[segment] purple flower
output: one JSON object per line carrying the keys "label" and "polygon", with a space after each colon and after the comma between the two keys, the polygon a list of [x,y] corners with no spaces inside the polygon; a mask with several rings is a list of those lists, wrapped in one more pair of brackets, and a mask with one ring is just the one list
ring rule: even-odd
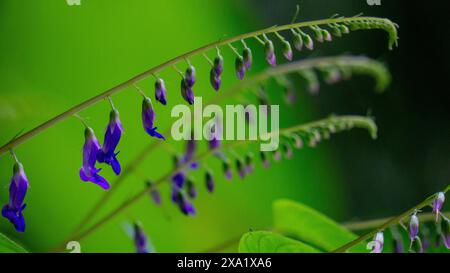
{"label": "purple flower", "polygon": [[119,114],[117,110],[112,110],[110,113],[110,120],[105,133],[104,142],[102,148],[98,151],[97,156],[97,161],[101,163],[105,162],[107,164],[111,166],[116,175],[119,175],[121,171],[121,167],[119,162],[116,157],[119,152],[116,153],[115,150],[120,140],[123,130],[121,122],[119,118]]}
{"label": "purple flower", "polygon": [[372,253],[382,253],[383,248],[384,244],[384,236],[383,232],[378,232],[374,237],[373,241],[374,243],[372,251]]}
{"label": "purple flower", "polygon": [[302,36],[298,33],[294,33],[293,42],[295,48],[299,51],[301,51],[303,47],[304,42],[303,41]]}
{"label": "purple flower", "polygon": [[303,142],[302,138],[298,135],[297,134],[293,134],[292,137],[294,141],[294,144],[295,148],[300,149],[303,147]]}
{"label": "purple flower", "polygon": [[245,67],[244,61],[242,57],[238,56],[235,61],[235,65],[236,75],[238,78],[238,79],[243,80],[245,75],[246,68]]}
{"label": "purple flower", "polygon": [[147,246],[147,237],[144,232],[140,224],[136,223],[134,225],[134,241],[137,253],[149,253]]}
{"label": "purple flower", "polygon": [[284,153],[286,157],[286,158],[291,159],[293,155],[293,151],[291,145],[288,143],[284,143],[283,146]]}
{"label": "purple flower", "polygon": [[419,230],[419,220],[416,214],[418,213],[416,211],[411,217],[409,225],[409,236],[412,242],[414,239],[414,238],[418,236]]}
{"label": "purple flower", "polygon": [[450,249],[450,220],[446,218],[443,218],[441,222],[441,234],[443,242],[447,249]]}
{"label": "purple flower", "polygon": [[28,179],[24,171],[22,163],[16,162],[13,169],[13,176],[11,180],[9,191],[9,203],[4,206],[2,210],[2,216],[9,220],[15,227],[16,231],[21,232],[25,232],[25,220],[23,215],[23,211],[27,205],[23,203],[28,189],[29,185]]}
{"label": "purple flower", "polygon": [[109,183],[101,176],[97,173],[102,169],[98,169],[94,166],[97,160],[97,155],[100,149],[100,145],[95,135],[93,130],[88,127],[85,130],[85,143],[83,147],[83,164],[79,172],[80,177],[83,181],[87,182],[91,182],[98,185],[102,188],[106,190],[110,187]]}
{"label": "purple flower", "polygon": [[445,201],[445,193],[443,192],[439,192],[437,195],[436,199],[434,200],[432,204],[433,212],[434,213],[436,214],[436,222],[438,222],[439,218],[439,214],[442,208],[443,204]]}
{"label": "purple flower", "polygon": [[280,150],[276,150],[275,152],[274,150],[273,159],[276,161],[280,161],[281,159],[281,154]]}
{"label": "purple flower", "polygon": [[220,76],[222,74],[223,70],[223,59],[221,55],[218,55],[214,60],[213,64],[213,68],[216,75]]}
{"label": "purple flower", "polygon": [[274,50],[274,47],[272,41],[268,40],[266,40],[265,45],[265,53],[266,59],[269,64],[274,67],[276,66],[276,58]]}
{"label": "purple flower", "polygon": [[185,153],[181,161],[182,164],[185,164],[191,161],[194,157],[196,151],[197,145],[193,135],[192,135],[190,139],[187,141]]}
{"label": "purple flower", "polygon": [[153,127],[155,118],[155,113],[150,98],[146,97],[144,97],[142,105],[142,118],[143,126],[145,130],[150,136],[165,140],[164,136],[157,132],[157,127]]}
{"label": "purple flower", "polygon": [[293,57],[293,52],[290,43],[288,41],[284,41],[282,42],[283,46],[282,52],[284,57],[289,61],[292,61]]}
{"label": "purple flower", "polygon": [[193,86],[189,86],[186,81],[185,78],[182,78],[181,83],[181,94],[183,98],[183,99],[191,105],[194,103],[194,95],[192,87]]}
{"label": "purple flower", "polygon": [[251,68],[253,61],[252,53],[250,49],[251,48],[245,47],[243,51],[242,58],[243,56],[243,61],[245,69],[245,70],[249,70]]}
{"label": "purple flower", "polygon": [[211,125],[210,134],[210,140],[208,141],[208,145],[210,150],[214,150],[219,148],[221,143],[220,141],[222,133],[222,127],[218,118],[212,126]]}
{"label": "purple flower", "polygon": [[163,79],[159,78],[155,81],[155,99],[161,103],[161,104],[166,105],[167,101],[166,100],[166,88]]}
{"label": "purple flower", "polygon": [[183,172],[179,172],[174,175],[173,175],[171,179],[173,184],[179,188],[182,188],[184,185],[186,178],[185,173]]}
{"label": "purple flower", "polygon": [[215,185],[213,176],[211,172],[209,171],[207,171],[205,175],[205,181],[206,187],[208,191],[208,192],[212,193],[214,191]]}

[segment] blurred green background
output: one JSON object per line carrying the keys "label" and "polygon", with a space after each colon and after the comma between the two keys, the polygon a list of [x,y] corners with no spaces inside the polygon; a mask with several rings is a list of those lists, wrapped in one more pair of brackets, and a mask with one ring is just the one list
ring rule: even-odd
{"label": "blurred green background", "polygon": [[[389,216],[407,208],[444,186],[449,176],[450,134],[448,130],[448,112],[440,96],[443,90],[430,88],[438,83],[438,75],[448,73],[448,53],[427,51],[422,47],[432,47],[434,43],[424,41],[424,33],[436,39],[423,24],[435,24],[424,19],[418,27],[406,11],[401,10],[398,3],[383,3],[381,7],[369,7],[365,1],[345,1],[301,0],[300,20],[326,18],[335,13],[351,16],[362,11],[369,15],[388,17],[400,24],[400,48],[388,53],[385,34],[380,31],[355,33],[332,43],[320,45],[315,51],[296,54],[297,59],[346,53],[363,54],[385,61],[392,68],[394,83],[385,95],[374,95],[371,80],[358,78],[332,87],[324,85],[319,96],[313,97],[305,93],[299,94],[298,103],[294,108],[283,107],[281,111],[281,126],[285,127],[324,117],[330,114],[366,114],[370,109],[380,125],[380,139],[375,142],[362,130],[341,134],[315,148],[296,152],[294,159],[276,164],[266,171],[261,168],[243,181],[238,179],[228,182],[218,176],[215,194],[208,194],[203,186],[202,172],[194,173],[200,192],[195,204],[199,215],[192,218],[184,217],[169,201],[169,189],[166,184],[161,189],[164,207],[158,208],[145,198],[81,242],[82,252],[134,252],[133,242],[123,229],[127,221],[140,220],[157,252],[194,252],[207,250],[249,230],[268,227],[271,223],[271,202],[278,198],[290,198],[311,206],[339,221]],[[125,1],[81,0],[81,6],[68,6],[65,0],[33,1],[2,0],[0,6],[0,142],[5,143],[23,129],[28,130],[72,106],[171,58],[215,40],[290,21],[297,1],[283,1],[135,0]],[[16,148],[16,153],[24,165],[31,184],[26,200],[28,206],[25,212],[27,231],[23,234],[16,233],[5,219],[0,219],[0,231],[15,239],[32,251],[47,251],[63,240],[104,192],[93,184],[81,182],[78,176],[83,142],[83,126],[72,117]],[[131,88],[112,97],[124,123],[125,134],[119,146],[119,160],[125,165],[149,143],[156,141],[144,133],[140,120],[141,96]],[[100,216],[143,187],[142,175],[155,179],[170,170],[172,161],[166,150],[159,148],[138,166],[138,175],[130,175]],[[179,93],[179,77],[171,68],[161,73],[167,84],[169,107],[156,106],[157,124],[164,132],[174,120],[170,116],[171,106],[182,102]],[[100,142],[108,119],[109,104],[102,102],[80,113],[96,131]],[[190,59],[199,71],[195,92],[206,100],[216,95],[209,85],[209,66],[201,56]],[[9,156],[1,156],[0,161],[0,202],[6,203],[13,162]],[[234,57],[228,48],[222,48],[225,64],[222,92],[237,83],[234,73]],[[255,64],[250,74],[254,74],[266,67],[261,48],[253,41]],[[153,79],[146,79],[139,84],[153,97]],[[114,175],[108,167],[101,172],[112,182]],[[169,141],[170,145],[181,152],[185,144]],[[210,163],[220,174],[220,163]],[[445,36],[442,30],[434,29],[436,35]],[[427,72],[435,76],[422,81]],[[443,39],[438,46],[443,48],[448,41]],[[426,67],[432,63],[436,68],[434,72]],[[409,2],[408,8],[420,8]]]}

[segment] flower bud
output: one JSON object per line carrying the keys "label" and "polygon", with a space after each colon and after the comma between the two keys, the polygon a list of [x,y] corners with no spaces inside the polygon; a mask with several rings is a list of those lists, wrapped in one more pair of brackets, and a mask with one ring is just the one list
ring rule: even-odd
{"label": "flower bud", "polygon": [[245,75],[246,68],[245,67],[244,61],[242,57],[238,56],[235,61],[235,66],[236,74],[238,78],[238,79],[243,80]]}
{"label": "flower bud", "polygon": [[260,153],[260,157],[263,164],[264,168],[268,168],[270,166],[270,162],[265,152],[261,151]]}
{"label": "flower bud", "polygon": [[437,223],[439,219],[439,215],[442,208],[443,204],[445,201],[445,193],[443,192],[439,192],[436,197],[432,204],[433,212],[434,213],[436,214],[436,221]]}
{"label": "flower bud", "polygon": [[303,146],[303,142],[302,138],[298,135],[296,134],[292,134],[291,136],[294,142],[294,147],[298,149],[301,149]]}
{"label": "flower bud", "polygon": [[197,196],[197,191],[193,182],[191,179],[188,179],[186,183],[187,191],[187,193],[190,198],[195,199]]}
{"label": "flower bud", "polygon": [[292,49],[290,43],[288,41],[284,41],[282,42],[283,46],[283,50],[282,48],[283,55],[288,61],[292,61],[293,55]]}
{"label": "flower bud", "polygon": [[218,91],[220,89],[221,83],[221,76],[216,74],[215,70],[213,67],[210,72],[210,80],[211,86],[212,86],[214,90]]}
{"label": "flower bud", "polygon": [[196,81],[196,71],[194,67],[195,66],[190,65],[186,70],[185,74],[185,78],[186,84],[188,87],[193,87]]}
{"label": "flower bud", "polygon": [[443,218],[441,222],[441,234],[442,240],[447,249],[450,249],[450,220],[446,218]]}
{"label": "flower bud", "polygon": [[245,177],[246,173],[245,165],[243,161],[241,159],[237,159],[236,162],[236,168],[239,175],[242,180]]}
{"label": "flower bud", "polygon": [[245,169],[246,173],[252,173],[254,169],[253,159],[253,155],[249,153],[249,154],[246,155],[245,160]]}
{"label": "flower bud", "polygon": [[302,37],[299,33],[295,33],[293,39],[293,44],[295,48],[299,51],[301,51],[303,47],[304,42],[303,41]]}
{"label": "flower bud", "polygon": [[194,94],[192,89],[193,88],[189,86],[186,81],[185,78],[182,78],[181,83],[181,94],[185,101],[189,103],[191,106],[194,102]]}
{"label": "flower bud", "polygon": [[323,33],[321,29],[317,27],[311,27],[312,31],[313,29],[315,39],[319,42],[322,43],[324,42],[324,38]]}
{"label": "flower bud", "polygon": [[225,177],[227,180],[231,180],[232,178],[232,173],[230,165],[228,161],[227,160],[223,160],[223,170]]}
{"label": "flower bud", "polygon": [[382,253],[384,244],[384,236],[383,232],[378,232],[374,237],[373,241],[374,243],[372,251],[372,253]]}
{"label": "flower bud", "polygon": [[213,68],[216,75],[220,76],[222,74],[223,70],[223,60],[222,56],[218,55],[219,56],[215,57],[213,64]]}
{"label": "flower bud", "polygon": [[332,36],[329,31],[328,31],[324,29],[321,30],[323,37],[323,39],[326,41],[331,42],[332,40]]}
{"label": "flower bud", "polygon": [[291,159],[293,155],[293,151],[291,146],[288,142],[284,142],[286,143],[283,143],[283,146],[284,154],[287,159]]}
{"label": "flower bud", "polygon": [[312,50],[314,49],[314,42],[310,35],[306,34],[302,35],[304,43],[304,45],[307,49]]}
{"label": "flower bud", "polygon": [[419,230],[419,220],[415,212],[411,217],[409,225],[409,236],[411,240],[415,240],[413,239],[418,236]]}
{"label": "flower bud", "polygon": [[205,184],[208,191],[208,192],[212,193],[214,191],[215,185],[213,175],[211,172],[212,171],[207,171],[205,175]]}
{"label": "flower bud", "polygon": [[342,33],[340,28],[336,26],[333,26],[331,29],[332,32],[334,36],[338,37],[342,37]]}
{"label": "flower bud", "polygon": [[274,50],[274,47],[272,41],[268,40],[266,40],[265,45],[265,54],[267,62],[272,66],[276,66],[276,58]]}
{"label": "flower bud", "polygon": [[158,78],[155,83],[155,99],[161,103],[161,104],[166,105],[166,88],[163,79],[159,78]]}
{"label": "flower bud", "polygon": [[243,58],[244,65],[246,70],[249,70],[251,68],[253,60],[251,49],[247,47],[245,47],[242,54]]}
{"label": "flower bud", "polygon": [[150,191],[150,197],[152,200],[156,205],[160,205],[161,203],[161,197],[159,192],[151,181],[147,181],[146,184],[148,189],[149,187]]}
{"label": "flower bud", "polygon": [[338,25],[339,29],[340,29],[341,33],[346,34],[348,34],[350,31],[348,27],[344,25]]}
{"label": "flower bud", "polygon": [[280,150],[276,150],[275,152],[274,150],[273,159],[276,161],[280,161],[281,159],[281,154]]}

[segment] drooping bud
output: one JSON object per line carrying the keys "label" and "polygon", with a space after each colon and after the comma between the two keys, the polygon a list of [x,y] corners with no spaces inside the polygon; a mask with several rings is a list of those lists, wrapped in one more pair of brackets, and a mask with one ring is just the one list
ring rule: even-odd
{"label": "drooping bud", "polygon": [[292,61],[293,56],[293,52],[291,46],[289,42],[284,40],[283,42],[282,40],[283,47],[282,51],[283,55],[288,61]]}
{"label": "drooping bud", "polygon": [[293,155],[293,151],[291,146],[288,142],[284,142],[286,143],[283,143],[283,148],[284,154],[287,159],[291,159]]}
{"label": "drooping bud", "polygon": [[372,253],[382,253],[384,244],[384,235],[382,231],[380,231],[374,236],[373,243]]}
{"label": "drooping bud", "polygon": [[163,79],[159,78],[155,81],[155,99],[161,103],[161,104],[166,105],[167,101],[166,100],[166,88]]}
{"label": "drooping bud", "polygon": [[229,160],[224,159],[223,162],[223,170],[225,177],[227,180],[231,180],[232,178],[232,173],[230,165],[228,161]]}
{"label": "drooping bud", "polygon": [[318,27],[311,27],[311,29],[314,33],[314,36],[317,41],[321,43],[325,42],[324,41],[324,38],[322,30]]}
{"label": "drooping bud", "polygon": [[215,185],[213,175],[211,171],[207,171],[205,174],[205,184],[208,191],[208,192],[212,193],[214,191]]}
{"label": "drooping bud", "polygon": [[139,223],[134,223],[134,241],[137,253],[149,253],[148,249],[147,248],[147,236],[146,236],[142,227]]}
{"label": "drooping bud", "polygon": [[307,49],[312,50],[314,49],[314,42],[310,35],[306,34],[303,34],[302,37],[303,37],[304,45]]}
{"label": "drooping bud", "polygon": [[238,78],[238,79],[243,80],[245,75],[246,68],[245,67],[244,61],[242,57],[238,56],[235,61],[235,66],[236,74]]}
{"label": "drooping bud", "polygon": [[265,53],[266,59],[269,64],[274,67],[276,66],[276,57],[274,49],[274,45],[273,45],[272,41],[271,41],[267,39],[265,42]]}
{"label": "drooping bud", "polygon": [[323,37],[323,39],[326,41],[331,42],[332,40],[332,36],[329,31],[328,31],[324,29],[321,30]]}
{"label": "drooping bud", "polygon": [[342,77],[340,71],[337,69],[328,69],[322,72],[324,72],[324,79],[327,84],[333,84],[341,80]]}
{"label": "drooping bud", "polygon": [[212,86],[214,90],[218,91],[220,89],[221,83],[221,76],[216,74],[216,73],[213,67],[210,72],[210,80],[211,86]]}
{"label": "drooping bud", "polygon": [[147,188],[151,191],[149,192],[151,200],[157,205],[160,205],[161,203],[161,197],[159,192],[155,186],[152,181],[147,181],[146,184]]}
{"label": "drooping bud", "polygon": [[417,236],[413,238],[412,239],[411,245],[410,252],[419,253],[423,253],[424,251],[421,239],[419,239],[421,238]]}
{"label": "drooping bud", "polygon": [[253,156],[251,153],[248,153],[245,158],[245,170],[247,174],[250,173],[252,173],[254,169]]}
{"label": "drooping bud", "polygon": [[443,218],[441,222],[441,237],[443,242],[447,249],[450,249],[450,220],[446,218]]}
{"label": "drooping bud", "polygon": [[263,164],[264,168],[268,168],[270,166],[270,162],[265,152],[261,151],[260,154],[261,161]]}
{"label": "drooping bud", "polygon": [[213,68],[216,75],[220,76],[222,74],[223,70],[223,57],[220,55],[219,55],[215,57],[213,64]]}
{"label": "drooping bud", "polygon": [[291,87],[290,87],[283,89],[285,90],[284,95],[284,99],[287,105],[294,105],[297,99],[297,95],[293,88]]}
{"label": "drooping bud", "polygon": [[245,47],[242,54],[243,58],[244,65],[246,70],[250,70],[251,66],[252,66],[253,60],[251,49],[247,47]]}
{"label": "drooping bud", "polygon": [[332,26],[331,30],[332,30],[333,35],[337,37],[341,37],[342,35],[341,29],[340,28],[336,26]]}
{"label": "drooping bud", "polygon": [[2,216],[10,221],[11,224],[13,224],[17,232],[25,232],[25,220],[23,215],[23,211],[26,207],[26,204],[23,203],[28,189],[29,185],[28,179],[24,171],[22,163],[16,162],[13,168],[13,176],[10,183],[9,192],[9,202],[3,207],[2,212]]}
{"label": "drooping bud", "polygon": [[301,137],[297,134],[292,134],[292,136],[291,136],[294,142],[294,147],[298,149],[301,149],[303,146],[303,141]]}
{"label": "drooping bud", "polygon": [[445,193],[443,192],[439,192],[436,197],[432,204],[433,212],[434,213],[436,214],[436,221],[437,223],[439,219],[439,215],[442,208],[443,204],[445,201]]}
{"label": "drooping bud", "polygon": [[197,191],[195,186],[192,180],[190,179],[188,179],[186,183],[187,191],[188,196],[193,199],[195,199],[197,196]]}
{"label": "drooping bud", "polygon": [[276,161],[280,161],[281,159],[281,153],[279,149],[275,151],[274,150],[273,159]]}
{"label": "drooping bud", "polygon": [[299,33],[295,33],[293,39],[293,44],[295,48],[299,51],[301,51],[303,47],[304,42],[303,41],[302,37]]}
{"label": "drooping bud", "polygon": [[393,252],[396,253],[403,253],[404,251],[403,239],[396,226],[392,226],[390,230],[391,231],[392,239]]}
{"label": "drooping bud", "polygon": [[191,106],[194,102],[194,95],[193,91],[192,86],[189,86],[186,81],[185,78],[182,78],[181,83],[181,94],[184,100],[190,104]]}
{"label": "drooping bud", "polygon": [[191,88],[193,87],[196,81],[196,71],[194,67],[195,66],[189,65],[190,66],[186,69],[185,76],[186,85]]}
{"label": "drooping bud", "polygon": [[143,126],[145,130],[150,136],[158,138],[165,140],[164,136],[163,136],[158,132],[157,131],[157,127],[154,127],[155,113],[153,109],[152,103],[150,99],[151,98],[146,97],[143,99],[142,108],[142,120]]}
{"label": "drooping bud", "polygon": [[419,232],[419,220],[417,216],[417,212],[415,212],[411,217],[409,225],[409,236],[412,242],[413,239],[418,236]]}
{"label": "drooping bud", "polygon": [[177,204],[180,210],[184,215],[188,216],[192,216],[196,214],[196,213],[195,209],[193,205],[188,199],[183,191],[178,188],[174,187],[172,190],[172,201],[176,204]]}
{"label": "drooping bud", "polygon": [[243,161],[240,158],[236,160],[236,168],[239,175],[242,180],[245,177],[246,173],[245,165]]}
{"label": "drooping bud", "polygon": [[341,33],[346,34],[350,33],[350,31],[348,27],[344,25],[338,25],[339,29],[340,29]]}

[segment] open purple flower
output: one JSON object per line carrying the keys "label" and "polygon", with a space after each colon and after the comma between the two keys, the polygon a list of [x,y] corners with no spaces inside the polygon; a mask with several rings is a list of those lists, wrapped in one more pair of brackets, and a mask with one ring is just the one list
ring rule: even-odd
{"label": "open purple flower", "polygon": [[145,130],[150,136],[165,140],[164,136],[157,132],[157,127],[153,127],[155,118],[155,113],[153,109],[151,99],[145,96],[142,105],[142,118],[143,126]]}
{"label": "open purple flower", "polygon": [[88,127],[85,130],[85,143],[83,147],[83,164],[79,172],[80,177],[83,181],[87,182],[91,182],[98,185],[102,188],[106,190],[110,188],[110,186],[106,179],[98,174],[101,169],[97,169],[95,166],[97,159],[97,155],[100,149],[100,145],[95,135],[93,130]]}
{"label": "open purple flower", "polygon": [[443,204],[445,201],[445,193],[443,192],[439,192],[437,195],[436,199],[434,200],[432,204],[433,212],[434,213],[436,214],[436,221],[437,223],[439,219],[439,215],[442,208]]}
{"label": "open purple flower", "polygon": [[166,89],[165,84],[163,79],[159,78],[155,81],[155,99],[161,103],[161,104],[166,105],[167,101],[166,100]]}
{"label": "open purple flower", "polygon": [[193,86],[189,86],[186,81],[185,78],[182,78],[181,83],[181,94],[183,98],[183,99],[191,105],[194,103],[194,95],[192,87]]}
{"label": "open purple flower", "polygon": [[253,60],[251,49],[247,47],[245,47],[242,54],[244,66],[246,70],[250,70],[251,66],[252,66]]}
{"label": "open purple flower", "polygon": [[147,237],[142,228],[140,224],[136,223],[134,225],[134,241],[137,253],[149,253],[147,246]]}
{"label": "open purple flower", "polygon": [[98,151],[97,156],[97,161],[101,163],[105,163],[111,166],[116,175],[119,175],[121,171],[121,167],[119,162],[116,157],[119,152],[116,153],[115,150],[120,140],[121,136],[123,132],[123,128],[120,120],[118,111],[114,109],[110,114],[110,120],[107,128],[106,129],[104,141],[102,148]]}
{"label": "open purple flower", "polygon": [[17,162],[14,166],[13,171],[13,176],[11,180],[9,191],[9,203],[4,206],[2,210],[2,216],[9,220],[15,227],[16,231],[21,232],[25,232],[25,220],[23,215],[23,211],[27,205],[23,203],[26,194],[29,187],[29,183],[21,163]]}
{"label": "open purple flower", "polygon": [[246,68],[245,67],[244,61],[242,57],[238,56],[235,61],[235,65],[236,75],[237,76],[239,80],[243,80],[245,75]]}
{"label": "open purple flower", "polygon": [[265,45],[265,54],[267,62],[272,66],[275,67],[277,63],[276,62],[276,58],[274,48],[272,41],[268,40],[266,40]]}

